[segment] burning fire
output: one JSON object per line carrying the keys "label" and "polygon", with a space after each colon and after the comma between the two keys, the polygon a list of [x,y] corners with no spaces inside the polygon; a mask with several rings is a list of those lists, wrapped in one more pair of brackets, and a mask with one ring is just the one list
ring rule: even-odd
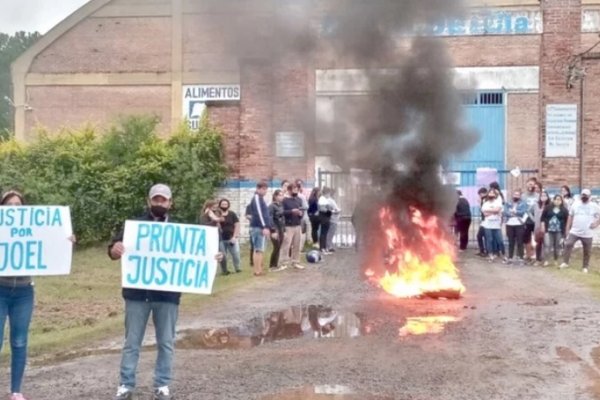
{"label": "burning fire", "polygon": [[[408,226],[412,227],[409,232],[403,232],[394,221],[394,217],[390,208],[381,208],[379,215],[382,229],[385,234],[385,240],[387,256],[386,263],[388,267],[383,276],[376,274],[376,268],[369,268],[365,273],[370,279],[375,281],[387,292],[399,298],[413,297],[425,294],[450,292],[461,294],[466,290],[460,280],[457,269],[453,262],[455,251],[451,240],[441,226],[436,216],[424,216],[422,212],[416,208],[412,207],[408,209]],[[442,294],[438,297],[447,297]]]}

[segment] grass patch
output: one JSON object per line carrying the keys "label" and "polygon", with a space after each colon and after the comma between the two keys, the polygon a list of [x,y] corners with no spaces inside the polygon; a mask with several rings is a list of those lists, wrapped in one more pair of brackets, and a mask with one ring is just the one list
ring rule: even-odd
{"label": "grass patch", "polygon": [[[581,248],[577,249],[574,249],[569,263],[570,267],[562,270],[552,269],[558,274],[576,282],[584,285],[590,288],[594,296],[595,297],[600,298],[600,248],[593,248],[590,264],[589,273],[585,274],[582,273],[583,257],[583,253]],[[559,263],[561,263],[563,259],[559,258]]]}
{"label": "grass patch", "polygon": [[[124,306],[120,288],[121,276],[120,263],[108,259],[106,246],[78,250],[74,254],[71,275],[55,277],[35,277],[35,305],[29,340],[29,348],[31,356],[45,358],[63,352],[86,348],[98,341],[123,334],[123,312]],[[226,295],[235,289],[249,283],[252,277],[252,272],[249,263],[249,248],[242,245],[242,273],[222,277],[217,273],[212,296],[183,294],[180,312],[182,316],[195,314],[212,299]],[[5,357],[9,346],[3,346]],[[8,328],[5,335],[5,344],[8,337]],[[233,269],[230,258],[228,268]]]}

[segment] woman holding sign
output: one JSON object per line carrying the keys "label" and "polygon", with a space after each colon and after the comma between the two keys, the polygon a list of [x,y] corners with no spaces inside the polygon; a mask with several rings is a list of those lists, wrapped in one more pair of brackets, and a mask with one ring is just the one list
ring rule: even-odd
{"label": "woman holding sign", "polygon": [[[27,347],[29,327],[32,315],[34,302],[34,290],[31,276],[23,276],[19,277],[0,277],[0,350],[2,346],[4,327],[8,317],[10,328],[11,363],[11,400],[26,400],[21,393],[21,388],[27,357]],[[5,206],[24,206],[23,196],[18,192],[10,191],[1,196],[0,205]]]}

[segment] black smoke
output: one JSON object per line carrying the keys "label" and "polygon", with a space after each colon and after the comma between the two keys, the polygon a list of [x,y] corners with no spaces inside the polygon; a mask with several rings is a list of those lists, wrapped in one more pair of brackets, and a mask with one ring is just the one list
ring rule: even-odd
{"label": "black smoke", "polygon": [[[416,206],[427,214],[448,217],[456,203],[454,190],[442,184],[439,171],[454,158],[467,150],[477,142],[477,135],[465,125],[461,108],[461,96],[453,85],[452,62],[445,40],[428,34],[434,24],[463,17],[465,12],[461,0],[282,0],[273,2],[267,11],[252,18],[243,17],[236,22],[235,51],[242,58],[251,56],[270,60],[273,65],[291,64],[319,66],[321,58],[337,60],[337,65],[328,64],[327,68],[356,68],[365,70],[366,90],[362,95],[334,98],[335,111],[329,132],[334,163],[348,171],[353,168],[371,170],[377,199],[396,208],[401,215],[409,206]],[[307,110],[300,110],[297,119],[305,121],[305,132],[310,135],[315,124]],[[373,213],[373,207],[365,207],[365,212]]]}

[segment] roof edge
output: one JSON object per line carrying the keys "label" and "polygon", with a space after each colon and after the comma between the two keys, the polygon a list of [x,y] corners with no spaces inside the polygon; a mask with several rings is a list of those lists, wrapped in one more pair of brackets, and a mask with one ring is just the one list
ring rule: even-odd
{"label": "roof edge", "polygon": [[11,70],[13,77],[18,74],[26,74],[29,70],[36,56],[38,55],[59,38],[87,17],[91,15],[112,1],[113,0],[91,0],[79,8],[52,28],[35,43],[16,59],[11,65]]}

